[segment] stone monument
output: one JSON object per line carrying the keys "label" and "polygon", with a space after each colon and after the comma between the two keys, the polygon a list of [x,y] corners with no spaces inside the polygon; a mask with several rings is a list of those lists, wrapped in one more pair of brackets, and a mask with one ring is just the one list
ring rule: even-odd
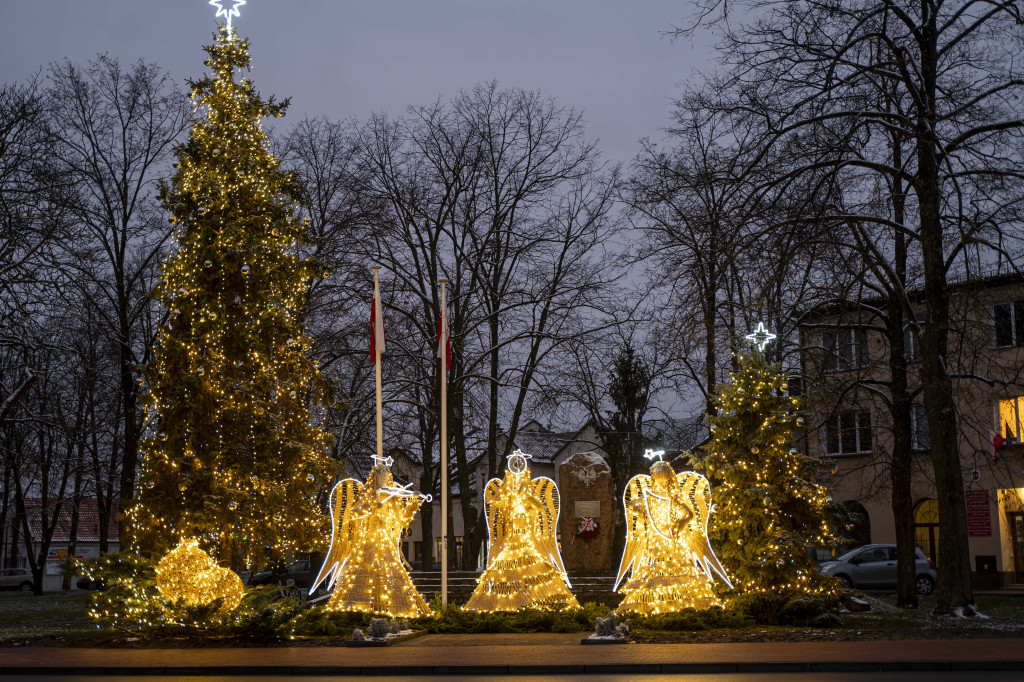
{"label": "stone monument", "polygon": [[559,470],[560,515],[559,528],[561,539],[561,553],[566,570],[571,572],[586,571],[602,572],[614,570],[612,552],[616,511],[613,482],[609,465],[599,454],[589,452],[575,454],[560,465]]}

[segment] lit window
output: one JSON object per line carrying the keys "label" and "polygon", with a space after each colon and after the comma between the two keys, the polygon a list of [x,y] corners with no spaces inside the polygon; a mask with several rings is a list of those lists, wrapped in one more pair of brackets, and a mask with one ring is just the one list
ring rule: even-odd
{"label": "lit window", "polygon": [[1024,346],[1024,300],[994,305],[993,312],[994,342],[996,347]]}
{"label": "lit window", "polygon": [[822,345],[826,352],[823,368],[827,370],[843,370],[858,367],[864,367],[868,365],[868,355],[866,335],[861,328],[849,327],[842,327],[837,329],[823,330],[822,335]]}
{"label": "lit window", "polygon": [[825,441],[827,454],[834,455],[845,455],[867,453],[871,452],[872,442],[871,417],[868,411],[844,410],[832,414],[825,423]]}
{"label": "lit window", "polygon": [[1016,397],[999,401],[999,432],[1006,440],[1017,442],[1021,442],[1021,412],[1024,407],[1024,396]]}

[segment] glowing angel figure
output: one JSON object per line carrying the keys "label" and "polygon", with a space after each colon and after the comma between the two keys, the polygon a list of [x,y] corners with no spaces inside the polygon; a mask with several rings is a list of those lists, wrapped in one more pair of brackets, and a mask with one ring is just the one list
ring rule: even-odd
{"label": "glowing angel figure", "polygon": [[[675,473],[668,462],[658,461],[652,465],[650,475],[636,475],[628,482],[624,497],[627,538],[615,585],[617,590],[628,572],[630,577],[621,588],[626,597],[618,608],[619,612],[633,611],[645,614],[676,611],[686,608],[704,609],[721,603],[712,590],[712,570],[731,588],[731,583],[710,545],[707,536],[711,497],[709,484],[706,478],[694,472]],[[648,458],[661,454],[648,451]]]}
{"label": "glowing angel figure", "polygon": [[517,449],[510,457],[508,467],[503,478],[489,480],[484,493],[484,502],[489,535],[488,563],[465,609],[481,611],[507,611],[561,605],[577,608],[578,602],[569,590],[570,585],[560,555],[555,535],[558,521],[559,499],[556,484],[547,477],[531,478],[526,455]]}
{"label": "glowing angel figure", "polygon": [[400,539],[423,501],[430,501],[430,496],[416,493],[407,486],[395,486],[390,467],[393,458],[373,458],[377,461],[364,485],[355,479],[345,479],[337,484],[331,494],[332,538],[325,562],[312,586],[311,591],[326,579],[328,588],[335,588],[326,607],[328,611],[353,611],[384,614],[394,617],[415,617],[430,614],[428,606],[413,584],[407,570],[408,565],[399,546]]}

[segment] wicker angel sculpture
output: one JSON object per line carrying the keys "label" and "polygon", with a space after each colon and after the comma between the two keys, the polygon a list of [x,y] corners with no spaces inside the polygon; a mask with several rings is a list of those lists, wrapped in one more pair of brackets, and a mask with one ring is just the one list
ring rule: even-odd
{"label": "wicker angel sculpture", "polygon": [[399,546],[401,536],[412,520],[422,502],[432,499],[409,490],[409,486],[395,486],[390,467],[392,458],[376,458],[365,485],[354,479],[344,479],[337,484],[331,494],[332,538],[325,562],[311,587],[311,591],[326,579],[328,588],[334,588],[326,608],[330,611],[353,611],[382,614],[394,617],[415,617],[430,614],[428,606],[416,589],[407,571],[407,564]]}
{"label": "wicker angel sculpture", "polygon": [[540,477],[532,479],[526,456],[519,449],[510,456],[504,478],[489,480],[484,493],[484,502],[489,534],[488,562],[467,605],[466,610],[489,611],[516,611],[522,609],[558,606],[579,607],[578,602],[568,589],[569,583],[560,555],[555,535],[558,521],[559,499],[556,484],[550,478]]}
{"label": "wicker angel sculpture", "polygon": [[[708,480],[695,472],[675,473],[669,462],[655,461],[648,475],[635,475],[627,485],[624,497],[627,538],[615,585],[626,595],[618,608],[619,612],[633,611],[644,614],[672,612],[687,608],[702,609],[721,604],[712,589],[712,571],[731,587],[731,583],[707,540],[707,526],[712,502]],[[661,454],[648,450],[645,456],[652,458]],[[622,584],[628,572],[631,577]]]}

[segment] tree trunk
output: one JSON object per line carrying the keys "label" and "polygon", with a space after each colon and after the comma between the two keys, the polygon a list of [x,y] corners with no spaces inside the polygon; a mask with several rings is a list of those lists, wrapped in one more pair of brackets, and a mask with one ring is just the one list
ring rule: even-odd
{"label": "tree trunk", "polygon": [[904,608],[917,608],[918,604],[916,585],[916,550],[911,483],[912,445],[911,439],[910,398],[907,386],[907,369],[903,337],[903,320],[902,301],[894,291],[889,298],[887,316],[887,330],[889,337],[891,375],[890,379],[891,411],[893,426],[893,447],[890,466],[891,502],[896,534],[898,579],[897,588],[897,606]]}
{"label": "tree trunk", "polygon": [[127,510],[130,506],[134,496],[138,452],[137,388],[130,347],[130,336],[124,333],[119,341],[120,348],[119,356],[120,386],[124,425],[124,446],[119,494],[119,522],[118,526],[120,542],[124,546],[127,535]]}

